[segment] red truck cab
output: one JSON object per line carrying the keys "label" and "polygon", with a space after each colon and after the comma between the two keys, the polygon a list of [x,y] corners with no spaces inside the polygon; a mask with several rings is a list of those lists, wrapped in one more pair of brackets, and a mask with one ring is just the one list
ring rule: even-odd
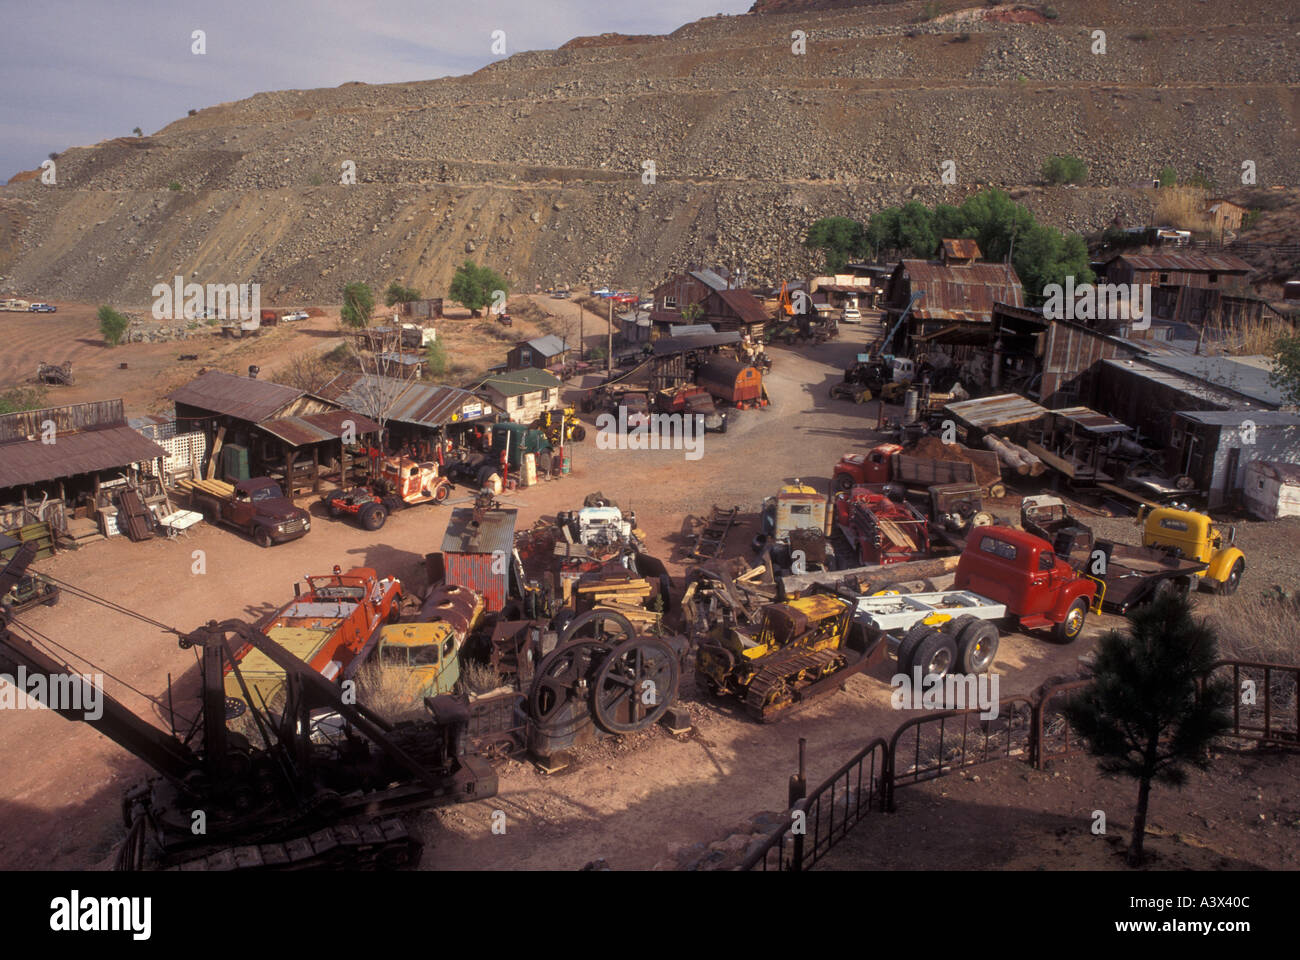
{"label": "red truck cab", "polygon": [[1017,618],[1022,629],[1029,630],[1050,627],[1057,642],[1071,642],[1079,637],[1096,592],[1096,583],[1080,576],[1067,561],[1057,556],[1048,541],[1027,532],[1003,526],[983,526],[972,530],[959,561],[954,587],[974,592],[1006,605],[1008,615]]}
{"label": "red truck cab", "polygon": [[836,464],[833,473],[833,485],[836,490],[848,490],[855,486],[888,483],[891,479],[893,455],[904,451],[900,444],[887,443],[878,445],[864,454],[846,454]]}

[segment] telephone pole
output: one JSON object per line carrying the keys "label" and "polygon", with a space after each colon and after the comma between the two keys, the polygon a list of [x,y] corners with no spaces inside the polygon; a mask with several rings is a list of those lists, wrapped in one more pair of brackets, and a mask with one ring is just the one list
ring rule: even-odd
{"label": "telephone pole", "polygon": [[612,296],[608,300],[608,322],[607,345],[607,376],[612,376],[612,335],[613,331],[612,324],[613,306],[614,300]]}

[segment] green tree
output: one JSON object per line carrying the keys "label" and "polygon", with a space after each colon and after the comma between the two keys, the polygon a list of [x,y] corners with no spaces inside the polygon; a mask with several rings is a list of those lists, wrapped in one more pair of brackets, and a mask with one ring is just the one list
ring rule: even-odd
{"label": "green tree", "polygon": [[1088,174],[1088,169],[1085,163],[1080,158],[1070,155],[1054,155],[1045,160],[1042,167],[1042,175],[1049,184],[1080,184],[1086,181]]}
{"label": "green tree", "polygon": [[1163,166],[1159,172],[1158,177],[1159,183],[1162,188],[1167,188],[1176,186],[1178,180],[1176,170],[1171,166]]}
{"label": "green tree", "polygon": [[435,339],[428,344],[425,351],[426,361],[426,369],[429,375],[434,378],[440,378],[445,375],[448,363],[447,351],[441,339]]}
{"label": "green tree", "polygon": [[101,305],[97,312],[99,323],[99,329],[105,340],[111,346],[115,346],[120,343],[130,324],[129,318],[107,305]]}
{"label": "green tree", "polygon": [[133,134],[137,137],[142,137],[143,133],[141,128],[137,126],[136,128],[133,128]]}
{"label": "green tree", "polygon": [[1013,237],[1025,235],[1035,223],[1034,217],[1027,208],[1014,202],[1005,191],[990,189],[973,195],[963,203],[961,209],[967,224],[966,236],[975,238],[984,258],[990,261],[1003,261],[1011,250]]}
{"label": "green tree", "polygon": [[365,329],[369,324],[374,306],[374,295],[369,285],[363,282],[352,282],[347,284],[344,289],[344,299],[341,315],[342,322],[347,326],[357,329]]}
{"label": "green tree", "polygon": [[946,239],[965,237],[968,226],[965,215],[961,208],[948,204],[937,204],[933,212],[933,220],[934,232],[939,241]]}
{"label": "green tree", "polygon": [[1193,619],[1188,598],[1172,590],[1128,614],[1128,632],[1113,630],[1101,637],[1091,672],[1091,684],[1066,703],[1063,713],[1085,739],[1101,770],[1136,778],[1139,788],[1128,859],[1131,866],[1140,866],[1152,782],[1181,786],[1186,780],[1186,766],[1207,767],[1208,748],[1214,738],[1230,729],[1231,686],[1223,679],[1202,680],[1218,657],[1215,633],[1206,621]]}
{"label": "green tree", "polygon": [[1042,302],[1044,288],[1050,284],[1064,285],[1066,276],[1073,276],[1075,284],[1092,283],[1095,279],[1090,267],[1090,260],[1086,242],[1078,235],[1067,236],[1050,227],[1035,223],[1023,236],[1017,237],[1011,260],[1028,298],[1032,302]]}
{"label": "green tree", "polygon": [[804,241],[805,248],[822,250],[825,258],[826,269],[830,274],[841,272],[852,257],[860,255],[863,248],[864,226],[852,218],[835,216],[819,219],[811,225]]}
{"label": "green tree", "polygon": [[866,242],[877,257],[882,249],[896,249],[901,246],[898,236],[900,207],[889,207],[876,212],[869,219],[866,231]]}
{"label": "green tree", "polygon": [[685,324],[692,324],[699,320],[704,314],[704,307],[699,303],[692,303],[685,306],[681,311],[682,319]]}
{"label": "green tree", "polygon": [[940,239],[936,236],[932,213],[919,201],[911,200],[900,209],[897,224],[897,234],[898,246],[903,249],[909,249],[915,257],[927,259],[935,255]]}
{"label": "green tree", "polygon": [[1295,404],[1300,403],[1300,336],[1283,336],[1275,342],[1273,350],[1273,368],[1268,377],[1272,386],[1282,391],[1288,403]]}
{"label": "green tree", "polygon": [[508,285],[502,277],[489,267],[476,265],[472,260],[467,260],[462,266],[458,267],[449,288],[449,296],[469,309],[474,317],[480,316],[483,308],[494,303],[494,295],[499,290],[503,296],[509,293]]}
{"label": "green tree", "polygon": [[391,307],[398,303],[407,303],[421,299],[420,290],[413,288],[403,287],[398,281],[394,280],[388,286],[385,293],[385,304]]}

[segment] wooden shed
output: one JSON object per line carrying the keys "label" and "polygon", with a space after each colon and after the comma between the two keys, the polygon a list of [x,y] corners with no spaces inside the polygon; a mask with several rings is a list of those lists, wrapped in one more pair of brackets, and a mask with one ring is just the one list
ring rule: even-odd
{"label": "wooden shed", "polygon": [[762,375],[756,367],[723,356],[714,356],[704,362],[697,370],[695,381],[717,399],[739,406],[747,406],[759,403],[763,397]]}

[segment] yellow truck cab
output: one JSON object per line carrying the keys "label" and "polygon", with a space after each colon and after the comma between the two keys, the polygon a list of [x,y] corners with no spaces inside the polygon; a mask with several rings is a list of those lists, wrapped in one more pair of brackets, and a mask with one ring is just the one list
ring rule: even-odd
{"label": "yellow truck cab", "polygon": [[452,693],[460,679],[458,644],[452,625],[444,621],[419,623],[415,622],[383,626],[379,646],[379,662],[383,668],[397,668],[407,671],[402,686],[403,702],[418,703],[424,697]]}
{"label": "yellow truck cab", "polygon": [[1150,508],[1144,506],[1138,513],[1138,522],[1142,527],[1142,546],[1170,551],[1176,555],[1209,564],[1208,568],[1199,576],[1201,584],[1220,594],[1232,594],[1237,590],[1245,568],[1244,552],[1233,545],[1235,540],[1235,527],[1227,526],[1225,534],[1208,515],[1193,511],[1166,507]]}

